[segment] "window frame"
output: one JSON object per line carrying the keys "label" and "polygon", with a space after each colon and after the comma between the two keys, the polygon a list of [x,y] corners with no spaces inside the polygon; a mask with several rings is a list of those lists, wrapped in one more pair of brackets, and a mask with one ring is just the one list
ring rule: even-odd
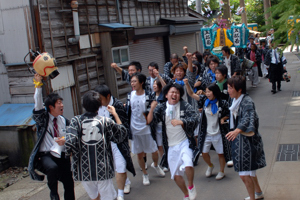
{"label": "window frame", "polygon": [[[129,47],[127,44],[126,46],[122,46],[116,47],[111,48],[111,50],[113,62],[115,62],[114,59],[114,55],[113,51],[118,50],[119,53],[120,63],[115,63],[120,66],[124,66],[129,65],[130,61],[130,52]],[[122,62],[121,50],[123,49],[127,49],[128,61],[124,62]]]}

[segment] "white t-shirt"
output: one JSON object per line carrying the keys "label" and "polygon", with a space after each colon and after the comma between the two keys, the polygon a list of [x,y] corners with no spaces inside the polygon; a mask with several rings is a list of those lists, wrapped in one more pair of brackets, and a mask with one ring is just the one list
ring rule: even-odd
{"label": "white t-shirt", "polygon": [[227,60],[227,57],[225,56],[224,62],[228,70],[228,78],[231,78],[231,62],[230,57],[231,59],[231,54]]}
{"label": "white t-shirt", "polygon": [[[212,114],[211,108],[211,104],[209,104],[205,109],[205,113],[207,120],[207,136],[211,136],[216,135],[220,133],[219,119],[218,114],[219,116],[219,112],[218,110],[216,114]],[[217,104],[218,106],[218,101]]]}
{"label": "white t-shirt", "polygon": [[[98,111],[98,115],[101,116],[105,117],[110,118],[110,114],[107,109],[107,106],[101,106]],[[111,97],[109,104],[111,107],[113,104],[113,98]]]}
{"label": "white t-shirt", "polygon": [[143,113],[146,111],[145,105],[146,103],[146,98],[145,94],[141,95],[136,95],[136,91],[132,91],[131,94],[130,102],[131,108],[131,119],[130,125],[131,131],[133,135],[144,135],[151,134],[150,126],[146,124],[146,119]]}
{"label": "white t-shirt", "polygon": [[[178,144],[187,139],[187,137],[184,130],[181,125],[178,125],[174,127],[171,123],[172,118],[180,120],[180,102],[179,102],[173,106],[173,112],[172,116],[171,116],[166,113],[166,122],[165,120],[166,126],[166,131],[168,139],[168,145],[170,146],[174,146]],[[168,112],[169,108],[170,105],[167,103],[167,111],[165,112]]]}

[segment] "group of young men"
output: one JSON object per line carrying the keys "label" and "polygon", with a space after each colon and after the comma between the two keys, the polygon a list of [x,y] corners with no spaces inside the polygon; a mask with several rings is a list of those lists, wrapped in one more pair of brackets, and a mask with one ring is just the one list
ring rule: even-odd
{"label": "group of young men", "polygon": [[[74,181],[80,181],[91,199],[100,200],[124,200],[124,193],[129,193],[131,183],[127,176],[127,170],[135,176],[135,170],[131,157],[131,152],[137,155],[139,166],[143,173],[143,185],[149,185],[150,181],[146,164],[146,155],[151,153],[153,162],[150,166],[156,171],[158,175],[164,177],[166,171],[170,170],[171,177],[184,194],[184,200],[196,200],[197,193],[194,183],[194,166],[197,155],[196,141],[194,137],[194,132],[199,124],[199,112],[194,106],[183,100],[183,96],[187,95],[183,80],[177,80],[175,73],[171,73],[171,69],[180,63],[178,54],[172,54],[169,61],[164,67],[164,74],[160,74],[157,63],[151,62],[148,67],[149,78],[142,74],[142,65],[138,62],[134,61],[129,64],[128,70],[124,70],[115,63],[110,64],[132,88],[125,105],[112,95],[110,89],[105,85],[99,85],[93,90],[86,93],[83,97],[84,114],[73,117],[70,121],[63,117],[63,100],[59,95],[54,93],[47,96],[43,107],[42,86],[43,78],[35,73],[35,88],[33,118],[36,122],[38,139],[30,157],[29,170],[32,180],[43,180],[44,176],[37,174],[35,168],[47,175],[50,199],[56,200],[60,198],[57,189],[58,180],[62,182],[65,190],[64,198],[68,200],[75,199],[74,190]],[[224,46],[222,50],[224,57],[223,63],[227,68],[225,77],[230,78],[241,71],[238,57],[231,54],[230,48]],[[210,68],[205,65],[198,67],[196,61],[203,58],[195,54],[185,53],[188,66],[187,72],[200,74],[202,66],[207,72]],[[159,97],[154,88],[158,81],[162,86],[162,92],[163,102],[157,103]],[[158,140],[162,140],[163,155],[159,164]],[[118,192],[114,190],[112,179],[116,173]],[[187,186],[183,175],[186,174],[188,184]],[[132,142],[129,147],[129,138]]]}

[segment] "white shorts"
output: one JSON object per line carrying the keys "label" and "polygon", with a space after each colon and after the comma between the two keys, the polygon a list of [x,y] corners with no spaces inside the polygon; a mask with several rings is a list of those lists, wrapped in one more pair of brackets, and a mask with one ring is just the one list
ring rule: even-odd
{"label": "white shorts", "polygon": [[248,176],[255,177],[256,175],[256,170],[252,171],[241,171],[239,172],[239,176]]}
{"label": "white shorts", "polygon": [[91,199],[94,199],[98,197],[98,194],[100,194],[100,199],[103,200],[112,200],[116,198],[117,196],[116,189],[115,191],[112,179],[107,179],[109,180],[97,181],[83,181],[81,182],[87,193]]}
{"label": "white shorts", "polygon": [[145,135],[132,135],[132,141],[131,145],[132,153],[137,154],[144,152],[145,153],[153,153],[157,151],[158,150],[157,145],[152,136],[150,135],[152,134],[147,134]]}
{"label": "white shorts", "polygon": [[156,140],[157,146],[163,146],[163,143],[162,132],[158,131],[156,133]]}
{"label": "white shorts", "polygon": [[216,134],[218,135],[209,136],[207,135],[205,139],[204,146],[203,144],[203,149],[202,153],[209,153],[211,146],[212,145],[213,145],[215,149],[217,154],[224,154],[223,150],[223,146],[221,134]]}
{"label": "white shorts", "polygon": [[185,167],[193,167],[193,160],[192,162],[193,157],[193,153],[191,149],[189,147],[189,143],[188,138],[180,143],[174,146],[170,146],[168,152],[168,162],[170,170],[171,175],[171,179],[175,179],[174,178],[175,175],[184,176]]}
{"label": "white shorts", "polygon": [[126,171],[126,161],[118,148],[116,143],[112,142],[111,141],[111,146],[113,155],[115,171],[118,173],[125,173]]}

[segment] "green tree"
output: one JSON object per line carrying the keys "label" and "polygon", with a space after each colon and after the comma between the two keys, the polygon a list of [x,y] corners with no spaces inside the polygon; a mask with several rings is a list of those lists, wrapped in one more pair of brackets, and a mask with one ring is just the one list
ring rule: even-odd
{"label": "green tree", "polygon": [[[274,28],[275,32],[274,35],[276,44],[284,44],[284,47],[287,47],[290,43],[293,47],[295,45],[299,45],[300,21],[300,0],[280,0],[277,4],[273,4],[270,9],[270,10],[272,14],[269,20],[271,21],[271,25],[267,26],[265,26],[266,30],[271,30],[269,29]],[[288,31],[292,31],[289,41],[287,38]],[[294,23],[295,19],[299,19],[299,23]]]}

